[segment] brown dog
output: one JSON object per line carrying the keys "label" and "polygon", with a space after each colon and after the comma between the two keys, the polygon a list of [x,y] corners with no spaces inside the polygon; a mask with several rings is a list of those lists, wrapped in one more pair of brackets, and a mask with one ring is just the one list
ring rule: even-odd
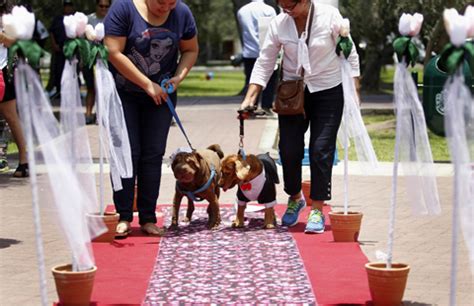
{"label": "brown dog", "polygon": [[210,229],[217,227],[221,221],[219,206],[219,200],[220,190],[218,184],[221,173],[220,160],[223,156],[223,152],[218,144],[209,146],[206,150],[189,152],[180,152],[175,155],[172,162],[172,168],[176,181],[176,186],[173,204],[172,222],[171,227],[178,227],[179,208],[184,195],[188,198],[188,206],[185,221],[190,223],[194,209],[194,201],[207,200],[209,204],[207,210],[209,216],[208,225]]}
{"label": "brown dog", "polygon": [[238,203],[238,208],[236,217],[232,224],[233,227],[244,227],[244,214],[246,206],[248,202],[257,200],[259,204],[265,205],[264,229],[271,229],[275,227],[276,219],[274,209],[274,205],[276,205],[276,189],[275,184],[279,183],[278,175],[276,165],[272,158],[267,154],[256,155],[247,155],[245,159],[240,155],[234,154],[227,156],[222,160],[221,165],[222,176],[219,181],[219,185],[225,191],[236,185],[239,186],[237,193]]}

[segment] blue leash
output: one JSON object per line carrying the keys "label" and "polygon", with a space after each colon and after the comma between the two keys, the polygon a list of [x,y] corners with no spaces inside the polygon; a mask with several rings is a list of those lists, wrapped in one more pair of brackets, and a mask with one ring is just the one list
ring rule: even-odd
{"label": "blue leash", "polygon": [[[190,148],[194,151],[194,150],[188,137],[176,112],[171,100],[169,96],[168,96],[166,100],[166,102],[175,120],[182,132]],[[162,80],[161,85],[162,90],[167,93],[170,94],[174,91],[174,89],[173,85],[168,83],[169,79],[167,78]]]}

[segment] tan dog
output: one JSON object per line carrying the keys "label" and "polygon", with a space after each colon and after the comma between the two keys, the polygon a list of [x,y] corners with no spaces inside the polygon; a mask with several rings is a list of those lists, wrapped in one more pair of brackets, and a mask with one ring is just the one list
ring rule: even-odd
{"label": "tan dog", "polygon": [[219,181],[219,185],[225,191],[237,185],[239,186],[237,193],[238,204],[238,208],[236,217],[232,224],[233,227],[244,227],[244,213],[248,202],[257,200],[259,204],[265,205],[264,229],[271,229],[275,227],[276,219],[274,209],[274,205],[276,205],[276,189],[275,184],[279,183],[278,175],[276,165],[272,158],[267,154],[259,154],[258,156],[248,154],[244,160],[242,155],[233,154],[225,157],[221,162],[222,177]]}
{"label": "tan dog", "polygon": [[176,187],[173,202],[173,210],[171,227],[178,227],[179,208],[184,195],[188,198],[188,206],[185,221],[190,223],[194,209],[194,201],[207,200],[209,204],[207,210],[209,216],[208,225],[210,229],[217,227],[221,221],[219,206],[219,200],[220,190],[218,184],[221,174],[220,159],[224,156],[220,146],[215,144],[210,146],[205,150],[189,152],[180,152],[175,155],[172,162],[172,168],[176,181]]}

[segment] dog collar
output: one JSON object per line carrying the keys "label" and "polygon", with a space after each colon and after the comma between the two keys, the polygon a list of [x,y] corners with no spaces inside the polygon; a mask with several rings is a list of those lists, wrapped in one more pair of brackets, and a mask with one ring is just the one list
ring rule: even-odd
{"label": "dog collar", "polygon": [[196,202],[202,201],[205,199],[196,197],[196,194],[200,193],[208,189],[212,182],[216,174],[215,168],[211,163],[210,167],[211,173],[210,172],[210,177],[206,183],[195,191],[187,191],[183,190],[180,187],[178,182],[176,182],[176,187],[178,191],[185,195],[192,200]]}

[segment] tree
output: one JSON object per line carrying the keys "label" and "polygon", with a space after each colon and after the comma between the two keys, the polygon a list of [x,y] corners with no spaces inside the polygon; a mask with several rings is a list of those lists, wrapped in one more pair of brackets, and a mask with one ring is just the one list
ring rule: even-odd
{"label": "tree", "polygon": [[[340,0],[341,13],[351,20],[351,33],[361,56],[362,78],[362,86],[364,90],[371,91],[378,91],[380,87],[380,71],[384,65],[392,63],[393,50],[392,45],[393,38],[399,35],[398,30],[398,24],[399,18],[403,12],[412,13],[418,12],[424,15],[424,21],[421,36],[424,45],[427,45],[427,58],[431,57],[431,52],[439,52],[446,41],[446,34],[443,27],[442,14],[445,7],[454,7],[460,10],[465,2],[462,0],[425,0],[421,1],[403,0],[396,1],[382,0]],[[360,49],[361,42],[366,45],[365,49]]]}

